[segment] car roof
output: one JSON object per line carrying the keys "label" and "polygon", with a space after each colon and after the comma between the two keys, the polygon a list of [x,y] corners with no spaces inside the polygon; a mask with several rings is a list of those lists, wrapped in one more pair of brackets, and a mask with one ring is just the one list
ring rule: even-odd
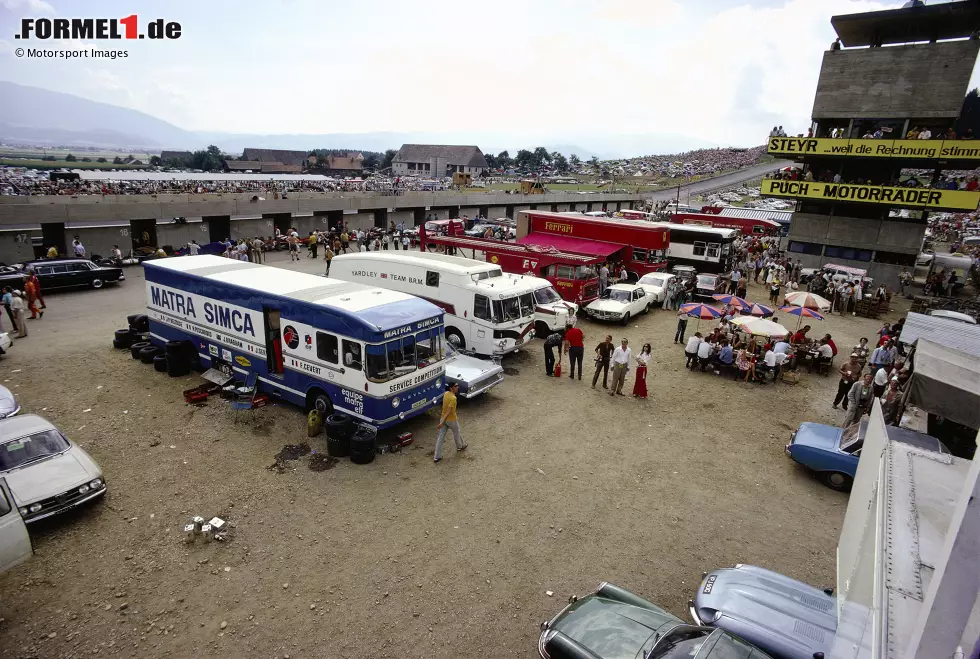
{"label": "car roof", "polygon": [[18,438],[57,428],[52,423],[39,416],[30,414],[20,415],[0,420],[0,441]]}
{"label": "car roof", "polygon": [[635,284],[631,284],[621,283],[619,284],[615,284],[608,287],[608,289],[621,290],[631,291],[639,287]]}
{"label": "car roof", "polygon": [[36,259],[22,262],[25,265],[43,265],[60,263],[79,262],[92,262],[88,259],[75,257],[64,257],[66,258]]}

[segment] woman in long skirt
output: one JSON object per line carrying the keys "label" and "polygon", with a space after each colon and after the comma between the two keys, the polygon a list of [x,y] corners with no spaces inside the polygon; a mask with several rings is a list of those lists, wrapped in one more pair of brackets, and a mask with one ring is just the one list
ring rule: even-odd
{"label": "woman in long skirt", "polygon": [[632,393],[633,397],[647,399],[647,389],[646,382],[647,368],[651,355],[651,345],[647,343],[643,345],[640,353],[636,358],[637,367],[635,375],[634,387]]}

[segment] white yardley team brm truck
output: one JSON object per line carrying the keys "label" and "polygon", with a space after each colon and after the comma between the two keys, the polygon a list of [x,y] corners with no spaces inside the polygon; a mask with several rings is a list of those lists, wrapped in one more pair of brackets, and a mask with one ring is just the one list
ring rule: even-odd
{"label": "white yardley team brm truck", "polygon": [[[499,266],[475,260],[438,254],[423,253],[371,252],[336,256],[331,263],[331,277],[382,287],[414,295],[431,302],[444,310],[446,339],[456,347],[485,355],[501,355],[515,351],[534,336],[537,304],[534,292],[541,287],[541,281],[536,278],[504,273]],[[550,317],[550,328],[557,318],[557,313]]]}

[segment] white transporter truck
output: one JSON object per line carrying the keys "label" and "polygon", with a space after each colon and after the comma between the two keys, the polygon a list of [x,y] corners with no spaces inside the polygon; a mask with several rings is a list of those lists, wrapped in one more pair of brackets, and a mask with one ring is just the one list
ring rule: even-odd
{"label": "white transporter truck", "polygon": [[441,307],[446,315],[446,339],[458,348],[484,355],[502,355],[516,350],[535,335],[535,323],[542,322],[550,329],[563,330],[570,313],[575,314],[558,295],[549,296],[541,290],[550,282],[533,277],[504,273],[500,267],[486,262],[439,254],[388,251],[338,255],[331,261],[331,278],[373,285],[415,295]]}

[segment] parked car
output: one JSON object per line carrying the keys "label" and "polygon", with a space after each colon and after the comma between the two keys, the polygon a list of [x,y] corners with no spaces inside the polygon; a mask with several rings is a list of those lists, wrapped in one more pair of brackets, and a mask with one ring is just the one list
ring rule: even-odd
{"label": "parked car", "polygon": [[3,419],[17,415],[20,411],[20,407],[12,393],[6,387],[0,386],[0,419]]}
{"label": "parked car", "polygon": [[458,396],[465,398],[473,398],[489,390],[503,381],[504,371],[502,366],[494,361],[482,359],[460,351],[447,341],[445,345],[447,353],[445,374],[447,384],[459,384]]}
{"label": "parked car", "polygon": [[[810,422],[803,422],[792,435],[790,442],[785,448],[786,455],[816,474],[826,486],[839,491],[849,491],[855,476],[869,421],[865,419],[844,429],[833,426]],[[939,440],[931,436],[895,426],[886,426],[888,439],[905,443],[930,451],[949,454],[949,449]]]}
{"label": "parked car", "polygon": [[660,272],[655,272],[644,275],[638,280],[637,284],[643,286],[652,296],[654,303],[662,303],[666,296],[667,288],[671,280],[677,276],[673,274]]}
{"label": "parked car", "polygon": [[728,286],[730,279],[723,275],[707,273],[705,274],[698,274],[696,281],[695,295],[699,297],[708,298],[716,294],[724,294]]}
{"label": "parked car", "polygon": [[641,313],[647,313],[654,302],[653,296],[647,293],[645,288],[637,284],[615,284],[606,288],[599,298],[589,303],[586,308],[587,315],[591,318],[599,320],[608,320],[620,322],[624,325],[628,324],[631,318]]}
{"label": "parked car", "polygon": [[8,332],[0,332],[0,355],[4,355],[12,346],[12,340]]}
{"label": "parked car", "polygon": [[671,273],[680,278],[684,282],[695,281],[697,276],[697,271],[694,267],[685,265],[676,265],[671,268]]}
{"label": "parked car", "polygon": [[70,441],[52,424],[39,416],[27,414],[0,420],[0,476],[6,480],[16,505],[25,523],[31,523],[70,510],[104,495],[106,488],[101,469],[83,449]]}
{"label": "parked car", "polygon": [[31,557],[33,553],[32,543],[25,523],[18,511],[5,479],[0,476],[0,573],[5,572]]}
{"label": "parked car", "polygon": [[724,630],[781,659],[812,659],[817,652],[829,656],[837,627],[836,600],[831,589],[822,590],[780,574],[755,566],[738,564],[731,568],[717,570],[703,575],[694,599],[689,602],[690,613],[695,623]]}
{"label": "parked car", "polygon": [[538,646],[539,655],[544,659],[691,659],[772,659],[767,654],[737,636],[718,628],[690,625],[661,608],[626,590],[604,582],[594,593],[582,598],[571,597],[568,605],[548,622],[542,623]]}
{"label": "parked car", "polygon": [[30,261],[5,268],[0,273],[0,287],[7,286],[17,289],[23,289],[23,279],[28,273],[28,269],[33,268],[39,280],[42,292],[52,289],[85,286],[99,289],[106,283],[124,281],[125,276],[121,267],[102,267],[87,259],[75,258],[61,258]]}

